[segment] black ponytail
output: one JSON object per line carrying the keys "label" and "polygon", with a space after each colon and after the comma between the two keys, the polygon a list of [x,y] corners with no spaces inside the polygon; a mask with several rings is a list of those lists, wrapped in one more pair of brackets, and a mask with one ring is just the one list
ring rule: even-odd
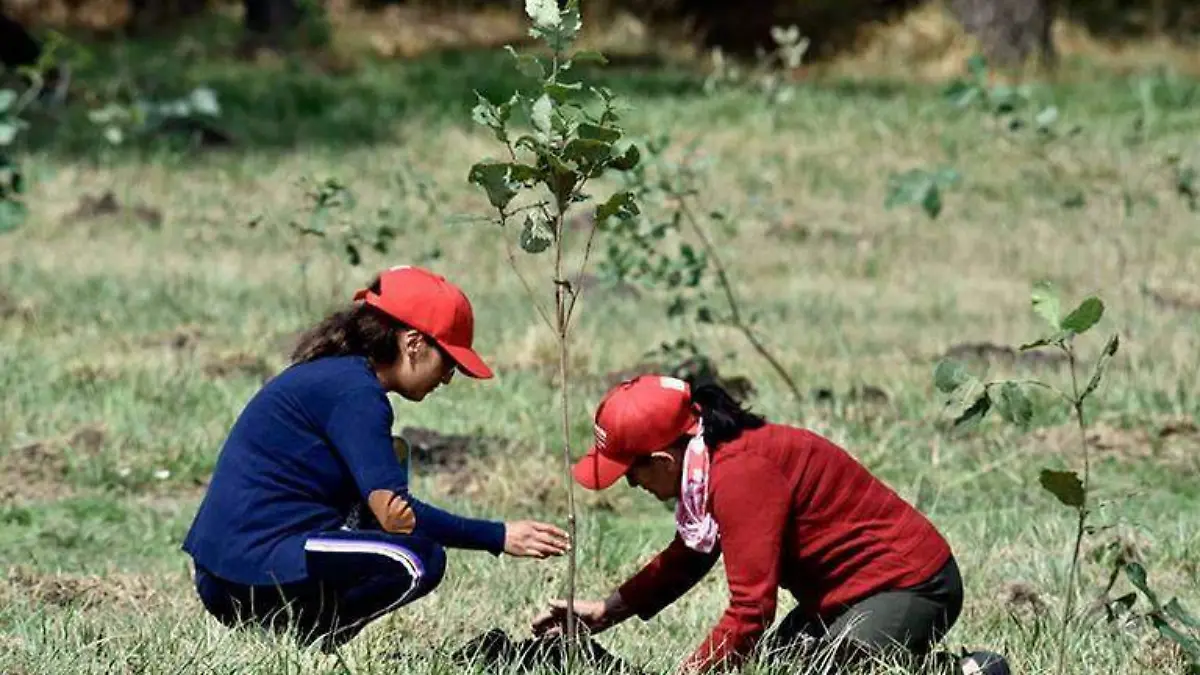
{"label": "black ponytail", "polygon": [[704,431],[704,443],[711,449],[715,449],[719,444],[734,440],[745,430],[760,428],[766,424],[765,418],[747,410],[722,387],[714,382],[706,382],[693,387],[691,393],[692,402],[699,408]]}

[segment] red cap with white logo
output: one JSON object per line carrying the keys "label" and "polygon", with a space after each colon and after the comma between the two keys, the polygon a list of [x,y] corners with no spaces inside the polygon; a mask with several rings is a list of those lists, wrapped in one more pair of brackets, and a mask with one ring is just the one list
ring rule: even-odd
{"label": "red cap with white logo", "polygon": [[492,378],[493,372],[472,348],[474,320],[472,307],[464,292],[442,276],[422,268],[411,266],[396,266],[380,274],[380,292],[376,294],[367,289],[361,289],[354,296],[355,301],[362,301],[428,336],[455,361],[459,369],[469,376],[480,379]]}
{"label": "red cap with white logo", "polygon": [[628,470],[637,458],[665,449],[682,436],[695,433],[698,428],[698,415],[690,397],[690,389],[686,382],[677,378],[654,375],[643,375],[621,383],[608,392],[596,410],[594,423],[595,443],[588,453],[573,466],[573,476],[577,483],[589,490],[603,490],[617,482]]}

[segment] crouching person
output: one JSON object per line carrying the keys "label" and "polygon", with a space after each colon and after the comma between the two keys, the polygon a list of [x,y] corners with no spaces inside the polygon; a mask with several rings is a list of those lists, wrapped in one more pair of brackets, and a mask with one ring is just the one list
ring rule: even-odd
{"label": "crouching person", "polygon": [[[716,384],[691,387],[679,379],[644,375],[614,387],[595,410],[595,446],[573,467],[575,481],[591,490],[607,489],[622,477],[663,501],[677,500],[676,533],[671,544],[603,601],[576,602],[577,618],[594,634],[634,616],[649,620],[692,588],[723,555],[730,596],[724,615],[681,667],[684,672],[739,665],[753,653],[771,659],[801,657],[814,639],[845,666],[860,659],[918,656],[928,653],[957,620],[963,603],[963,586],[950,547],[929,520],[835,444],[809,430],[771,423],[745,410]],[[566,602],[556,601],[533,621],[534,633],[562,630]],[[780,588],[788,590],[799,603],[772,631]]]}
{"label": "crouching person", "polygon": [[561,555],[568,547],[567,533],[551,525],[532,521],[502,522],[462,517],[420,501],[409,492],[408,466],[395,453],[392,436],[393,412],[387,396],[392,391],[411,401],[420,401],[459,371],[473,378],[491,378],[492,372],[473,349],[473,313],[467,297],[446,279],[420,268],[400,267],[385,272],[357,294],[354,306],[331,315],[301,338],[289,367],[266,384],[247,404],[225,440],[209,487],[182,548],[194,558],[196,591],[208,611],[228,626],[251,624],[286,631],[328,650],[350,639],[374,619],[428,594],[441,582],[446,566],[446,547],[533,558]]}

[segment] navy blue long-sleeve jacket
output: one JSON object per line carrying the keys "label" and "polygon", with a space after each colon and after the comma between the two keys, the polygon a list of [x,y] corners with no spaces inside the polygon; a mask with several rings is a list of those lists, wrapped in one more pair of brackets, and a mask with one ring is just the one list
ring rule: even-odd
{"label": "navy blue long-sleeve jacket", "polygon": [[251,585],[292,583],[307,578],[304,543],[310,535],[340,528],[375,489],[394,492],[410,504],[416,517],[414,533],[449,547],[482,550],[498,555],[503,551],[505,528],[501,522],[460,517],[415,499],[409,492],[407,467],[394,453],[391,431],[394,415],[385,391],[365,357],[331,357],[289,367],[266,384],[247,404],[223,445],[205,497],[182,546],[199,566],[226,580]]}

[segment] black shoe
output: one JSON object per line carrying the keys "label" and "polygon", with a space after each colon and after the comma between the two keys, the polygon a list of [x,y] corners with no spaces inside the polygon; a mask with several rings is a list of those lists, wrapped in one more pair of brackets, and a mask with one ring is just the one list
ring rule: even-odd
{"label": "black shoe", "polygon": [[963,675],[1011,675],[1011,671],[1007,662],[1004,657],[993,652],[983,651],[975,651],[968,654],[961,659],[959,663]]}

